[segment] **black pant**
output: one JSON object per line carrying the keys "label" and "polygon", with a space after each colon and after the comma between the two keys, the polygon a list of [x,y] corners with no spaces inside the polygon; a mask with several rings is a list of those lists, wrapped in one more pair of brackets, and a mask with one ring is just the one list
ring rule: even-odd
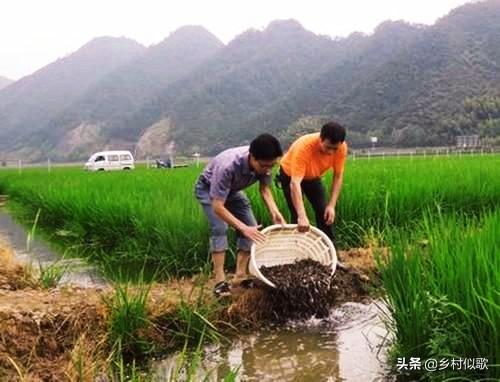
{"label": "black pant", "polygon": [[[327,205],[325,189],[324,188],[320,178],[309,180],[302,180],[301,185],[302,192],[303,192],[311,204],[315,213],[316,225],[322,231],[329,237],[332,242],[335,242],[335,233],[332,225],[327,225],[324,218],[324,213]],[[277,180],[281,185],[287,204],[291,214],[291,223],[296,224],[298,217],[297,212],[293,204],[290,186],[291,178],[281,168],[277,176]]]}

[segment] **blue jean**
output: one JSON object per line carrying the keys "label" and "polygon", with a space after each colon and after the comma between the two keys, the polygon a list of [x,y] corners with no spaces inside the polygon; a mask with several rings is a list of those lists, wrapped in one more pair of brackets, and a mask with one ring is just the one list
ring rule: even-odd
{"label": "blue jean", "polygon": [[[215,214],[212,207],[212,201],[209,195],[209,186],[199,181],[195,184],[195,195],[200,203],[209,222],[210,230],[210,248],[211,252],[222,252],[227,250],[228,246],[227,234],[228,224]],[[248,226],[256,226],[257,223],[252,211],[250,203],[248,199],[243,191],[230,192],[227,198],[224,205],[233,215]],[[245,237],[238,230],[236,231],[237,239],[237,250],[250,251],[253,241]]]}

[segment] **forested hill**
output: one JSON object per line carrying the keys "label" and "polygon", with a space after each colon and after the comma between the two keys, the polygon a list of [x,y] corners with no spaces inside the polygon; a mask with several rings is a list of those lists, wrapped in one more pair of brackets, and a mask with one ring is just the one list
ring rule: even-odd
{"label": "forested hill", "polygon": [[[273,132],[286,144],[302,133],[317,130],[325,119],[334,118],[348,127],[348,137],[352,147],[368,145],[370,136],[377,136],[383,145],[414,146],[454,144],[456,135],[480,134],[486,143],[499,143],[500,57],[500,0],[491,0],[467,4],[452,11],[431,26],[413,25],[400,20],[381,23],[371,35],[354,33],[346,38],[334,39],[312,33],[293,20],[274,21],[262,30],[248,30],[225,46],[203,27],[185,27],[168,37],[159,45],[147,48],[138,47],[119,65],[82,85],[82,90],[57,106],[41,104],[34,106],[11,96],[17,82],[0,92],[0,135],[6,143],[0,149],[13,155],[29,154],[33,157],[84,158],[91,151],[103,148],[127,148],[135,150],[139,156],[162,156],[174,141],[177,152],[191,153],[196,150],[209,155],[230,146],[245,143],[260,132]],[[25,113],[8,113],[5,108],[6,98],[10,107]],[[44,116],[33,123],[33,113]]]}

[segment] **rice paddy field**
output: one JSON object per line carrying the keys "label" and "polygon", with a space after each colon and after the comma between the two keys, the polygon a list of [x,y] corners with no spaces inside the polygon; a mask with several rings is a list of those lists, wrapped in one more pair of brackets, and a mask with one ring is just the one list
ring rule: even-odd
{"label": "rice paddy field", "polygon": [[[472,157],[448,157],[365,159],[348,161],[341,198],[337,207],[336,228],[339,248],[370,246],[390,248],[389,260],[379,264],[384,295],[390,309],[388,324],[395,336],[391,361],[402,375],[430,379],[461,378],[498,380],[500,376],[500,335],[500,155]],[[111,172],[87,173],[77,168],[32,169],[0,171],[0,193],[9,195],[9,208],[16,217],[71,255],[85,258],[101,267],[110,278],[118,278],[134,269],[149,268],[162,278],[193,274],[208,267],[208,225],[193,194],[193,185],[202,168],[190,167],[172,170],[140,169],[129,172]],[[258,221],[265,225],[270,221],[255,187],[248,191]],[[287,214],[281,190],[273,187],[279,208]],[[486,359],[487,367],[466,368],[469,359],[477,367],[477,359]],[[419,369],[409,369],[408,363],[414,357],[422,361]],[[429,359],[437,362],[436,370],[427,370],[423,363]],[[451,367],[452,359],[464,361],[464,367]],[[326,176],[325,183],[329,187],[331,178]]]}

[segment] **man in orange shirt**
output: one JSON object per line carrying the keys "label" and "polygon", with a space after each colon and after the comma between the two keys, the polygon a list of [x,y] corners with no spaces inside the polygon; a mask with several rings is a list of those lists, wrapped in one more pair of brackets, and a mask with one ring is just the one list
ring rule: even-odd
{"label": "man in orange shirt", "polygon": [[[282,159],[280,171],[278,177],[291,214],[291,222],[298,224],[298,231],[303,232],[308,231],[310,224],[304,207],[303,192],[312,206],[315,213],[316,224],[333,242],[335,238],[332,226],[335,218],[335,208],[342,186],[344,165],[347,155],[347,146],[345,142],[346,133],[345,128],[336,122],[331,121],[323,125],[320,133],[307,134],[301,137],[294,142]],[[331,197],[327,203],[325,190],[321,181],[321,176],[331,168],[334,172]]]}

